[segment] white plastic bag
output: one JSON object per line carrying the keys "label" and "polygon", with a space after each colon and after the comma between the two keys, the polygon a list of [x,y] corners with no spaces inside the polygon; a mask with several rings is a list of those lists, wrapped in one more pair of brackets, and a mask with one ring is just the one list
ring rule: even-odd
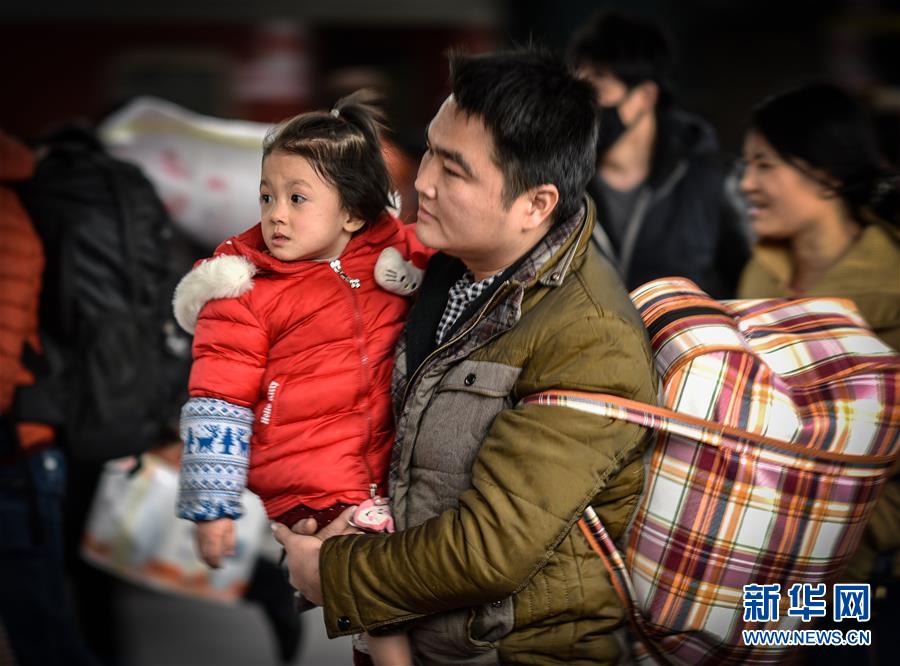
{"label": "white plastic bag", "polygon": [[175,504],[178,485],[178,470],[156,455],[144,453],[141,467],[135,471],[136,458],[123,458],[106,464],[97,489],[82,542],[82,556],[94,565],[138,584],[191,596],[225,602],[235,602],[243,596],[253,569],[266,528],[267,518],[260,500],[246,490],[242,499],[246,514],[235,522],[236,555],[225,559],[222,569],[210,569],[196,556],[194,548],[194,523],[175,517]]}

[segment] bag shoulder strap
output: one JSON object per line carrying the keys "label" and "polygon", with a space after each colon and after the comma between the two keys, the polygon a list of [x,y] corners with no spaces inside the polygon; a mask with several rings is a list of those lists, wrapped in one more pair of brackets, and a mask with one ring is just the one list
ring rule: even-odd
{"label": "bag shoulder strap", "polygon": [[592,507],[588,505],[579,521],[578,525],[592,549],[600,558],[609,575],[611,583],[625,610],[626,619],[637,638],[659,664],[667,666],[671,663],[656,646],[652,637],[653,630],[640,611],[635,590],[622,556]]}
{"label": "bag shoulder strap", "polygon": [[530,395],[521,400],[519,404],[534,404],[566,407],[587,413],[637,424],[653,430],[689,438],[717,448],[749,443],[801,457],[830,462],[891,466],[895,461],[897,455],[861,455],[824,451],[753,433],[749,431],[611,394],[563,390],[551,390]]}

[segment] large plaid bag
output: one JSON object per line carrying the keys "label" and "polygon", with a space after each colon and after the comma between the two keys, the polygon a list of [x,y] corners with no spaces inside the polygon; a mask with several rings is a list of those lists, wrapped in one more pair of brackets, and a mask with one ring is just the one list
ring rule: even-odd
{"label": "large plaid bag", "polygon": [[[623,537],[624,558],[589,506],[579,525],[604,562],[636,632],[635,659],[682,664],[779,663],[790,648],[744,646],[742,629],[800,629],[801,617],[786,614],[789,588],[796,583],[835,583],[854,551],[900,446],[900,357],[874,336],[848,300],[829,299],[714,301],[687,279],[662,279],[645,284],[631,294],[648,330],[661,383],[661,408],[607,395],[560,391],[532,395],[523,402],[565,406],[593,414],[644,425],[658,434],[647,452],[645,490],[631,526]],[[760,623],[744,621],[743,585],[778,583],[782,590],[780,620]]]}

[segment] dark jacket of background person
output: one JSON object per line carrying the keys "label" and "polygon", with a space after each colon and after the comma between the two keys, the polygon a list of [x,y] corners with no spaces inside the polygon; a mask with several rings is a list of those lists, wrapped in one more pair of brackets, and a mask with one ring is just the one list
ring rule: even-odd
{"label": "dark jacket of background person", "polygon": [[729,170],[721,156],[714,131],[708,123],[699,117],[678,109],[658,112],[657,140],[650,175],[642,185],[622,238],[617,238],[606,222],[606,202],[597,176],[591,181],[588,191],[598,205],[598,222],[593,239],[599,249],[616,263],[629,290],[659,277],[680,276],[690,278],[714,298],[733,297],[741,269],[749,255],[747,235],[742,226],[739,213],[726,196],[725,185]]}
{"label": "dark jacket of background person", "polygon": [[[65,457],[54,445],[54,430],[46,425],[19,422],[13,415],[16,389],[33,383],[34,377],[23,365],[23,354],[38,354],[38,315],[44,260],[43,246],[15,192],[7,186],[0,187],[0,229],[3,241],[0,245],[0,398],[3,416],[0,420],[0,621],[5,627],[5,638],[19,666],[88,666],[96,663],[85,647],[68,603],[63,565],[63,502],[67,473]],[[31,176],[35,167],[32,153],[12,138],[0,133],[0,181],[7,183],[22,181]]]}
{"label": "dark jacket of background person", "polygon": [[704,120],[678,108],[674,75],[677,56],[674,41],[663,24],[651,18],[610,10],[599,10],[573,37],[569,46],[570,63],[595,89],[601,109],[596,173],[587,189],[598,205],[598,222],[593,242],[615,263],[629,291],[655,278],[678,276],[690,278],[714,298],[733,298],[740,270],[749,256],[749,237],[727,185],[730,168],[721,154],[713,128]]}
{"label": "dark jacket of background person", "polygon": [[[343,538],[324,541],[320,557],[326,624],[330,635],[383,626],[433,613],[408,627],[416,651],[445,663],[615,663],[620,651],[613,630],[623,622],[623,610],[604,570],[575,523],[588,502],[595,507],[613,537],[621,536],[642,489],[645,430],[627,423],[574,416],[564,408],[532,405],[515,408],[521,398],[552,387],[612,393],[651,403],[656,399],[652,363],[644,329],[611,266],[589,246],[594,217],[592,205],[588,213],[559,224],[521,261],[515,263],[462,315],[446,341],[429,355],[449,287],[463,274],[463,263],[439,253],[432,259],[398,351],[394,377],[397,417],[396,474],[392,471],[391,487],[399,532],[388,540]],[[468,599],[493,595],[493,602],[473,609]],[[352,571],[352,595],[347,588],[348,566]]]}

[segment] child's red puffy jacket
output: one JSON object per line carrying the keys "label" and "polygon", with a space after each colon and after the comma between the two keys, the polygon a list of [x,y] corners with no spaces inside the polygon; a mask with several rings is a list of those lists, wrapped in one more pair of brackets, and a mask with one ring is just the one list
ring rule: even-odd
{"label": "child's red puffy jacket", "polygon": [[[283,262],[267,254],[259,225],[221,244],[213,258],[197,265],[176,291],[176,314],[187,329],[196,316],[189,404],[205,404],[185,432],[185,458],[190,462],[182,467],[182,496],[187,482],[193,488],[179,500],[179,515],[197,520],[240,515],[238,511],[223,510],[214,496],[221,491],[233,497],[241,478],[218,473],[233,462],[232,454],[250,446],[247,487],[263,499],[269,517],[275,517],[301,503],[317,510],[339,503],[360,503],[375,490],[384,495],[393,436],[390,386],[395,342],[405,321],[410,299],[383,291],[374,281],[373,268],[383,248],[392,246],[421,266],[427,256],[410,227],[385,214],[376,224],[351,238],[336,267],[326,261]],[[228,426],[241,411],[248,416],[252,413],[252,433]]]}

